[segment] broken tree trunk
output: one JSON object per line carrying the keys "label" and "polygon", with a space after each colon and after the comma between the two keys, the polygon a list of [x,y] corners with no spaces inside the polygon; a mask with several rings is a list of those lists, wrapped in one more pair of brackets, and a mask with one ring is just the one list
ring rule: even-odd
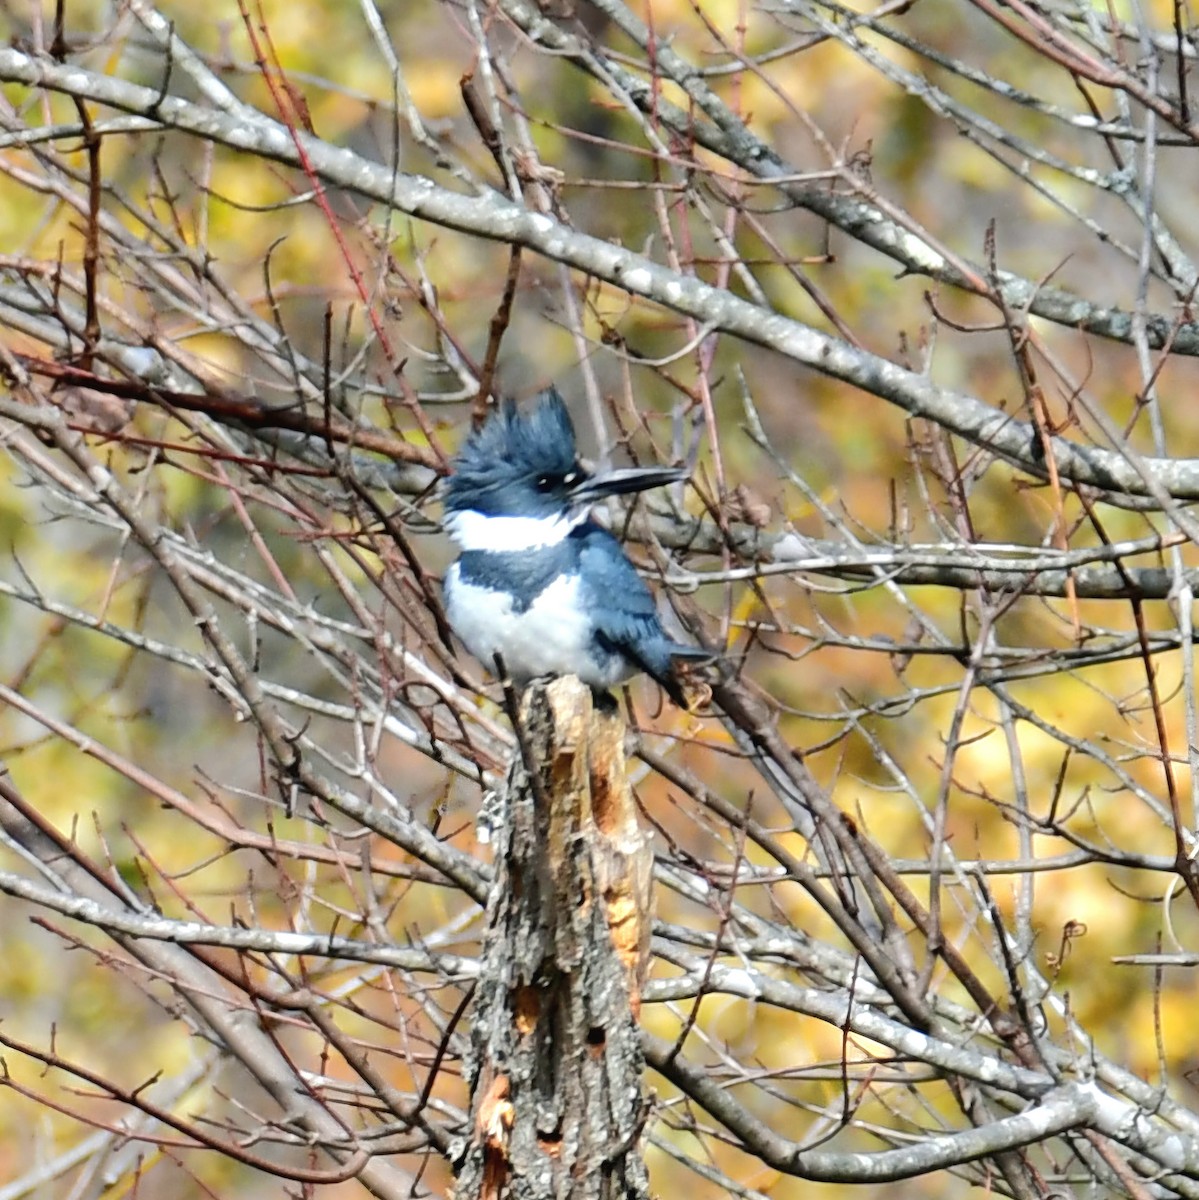
{"label": "broken tree trunk", "polygon": [[488,912],[483,970],[475,992],[470,1075],[472,1102],[471,1135],[459,1165],[456,1200],[609,1200],[638,1200],[649,1195],[641,1142],[647,1110],[637,1018],[649,947],[652,852],[639,824],[625,769],[623,721],[617,708],[596,709],[590,690],[572,677],[531,685],[520,706],[525,755],[518,752],[508,775]]}

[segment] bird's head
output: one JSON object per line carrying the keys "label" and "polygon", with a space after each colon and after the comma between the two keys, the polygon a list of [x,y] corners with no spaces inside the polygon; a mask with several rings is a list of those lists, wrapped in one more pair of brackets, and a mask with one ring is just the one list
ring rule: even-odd
{"label": "bird's head", "polygon": [[559,393],[551,387],[524,413],[512,401],[504,401],[493,410],[484,423],[467,438],[454,461],[454,469],[445,489],[448,531],[465,550],[527,550],[559,542],[586,517],[592,504],[606,496],[636,492],[687,478],[686,468],[626,468],[597,473],[589,471],[578,459],[574,426]]}

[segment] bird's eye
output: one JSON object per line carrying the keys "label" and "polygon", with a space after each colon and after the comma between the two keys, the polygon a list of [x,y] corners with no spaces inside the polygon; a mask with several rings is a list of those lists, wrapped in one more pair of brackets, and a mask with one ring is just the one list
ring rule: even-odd
{"label": "bird's eye", "polygon": [[581,476],[580,472],[577,468],[572,470],[564,476],[562,481],[565,486],[569,487],[573,487],[580,482]]}
{"label": "bird's eye", "polygon": [[546,493],[552,491],[562,480],[560,476],[552,475],[540,475],[536,481],[536,486],[539,492]]}

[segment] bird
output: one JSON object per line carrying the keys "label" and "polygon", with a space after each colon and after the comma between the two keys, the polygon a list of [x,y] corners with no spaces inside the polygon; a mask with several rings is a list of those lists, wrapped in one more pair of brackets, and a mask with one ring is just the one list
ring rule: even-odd
{"label": "bird", "polygon": [[680,708],[690,707],[675,667],[680,662],[711,661],[714,656],[703,648],[674,641],[663,628],[652,595],[615,537],[591,518],[592,505],[605,497],[639,492],[688,478],[687,468],[623,468],[593,474],[579,460],[573,423],[561,395],[551,386],[525,412],[509,399],[502,400],[460,447],[444,492],[445,528],[460,552],[443,579],[443,595],[448,623],[471,654],[495,673],[497,654],[511,681],[522,685],[537,677],[573,675],[600,694],[643,673],[654,679]]}

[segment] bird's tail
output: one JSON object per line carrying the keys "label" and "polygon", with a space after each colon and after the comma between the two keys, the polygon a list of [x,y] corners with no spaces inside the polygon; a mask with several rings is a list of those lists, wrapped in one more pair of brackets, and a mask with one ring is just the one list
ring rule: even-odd
{"label": "bird's tail", "polygon": [[[669,660],[668,669],[660,673],[651,672],[676,706],[692,713],[710,701],[711,689],[699,679],[692,678],[685,664],[706,664],[719,660],[720,655],[703,647],[670,641],[666,652]],[[676,664],[684,665],[681,674],[676,668]]]}
{"label": "bird's tail", "polygon": [[712,662],[719,658],[719,654],[703,647],[671,642],[669,652],[671,659],[681,659],[697,662]]}

